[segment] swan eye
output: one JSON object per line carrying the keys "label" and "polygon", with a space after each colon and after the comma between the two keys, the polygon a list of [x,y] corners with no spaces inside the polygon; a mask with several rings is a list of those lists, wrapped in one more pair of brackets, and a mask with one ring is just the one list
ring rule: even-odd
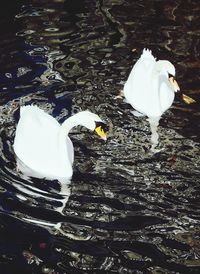
{"label": "swan eye", "polygon": [[106,140],[106,135],[102,127],[103,126],[97,126],[95,129],[96,133],[104,140]]}
{"label": "swan eye", "polygon": [[175,92],[179,91],[180,89],[180,88],[177,82],[174,78],[173,76],[169,75],[169,81],[171,84]]}

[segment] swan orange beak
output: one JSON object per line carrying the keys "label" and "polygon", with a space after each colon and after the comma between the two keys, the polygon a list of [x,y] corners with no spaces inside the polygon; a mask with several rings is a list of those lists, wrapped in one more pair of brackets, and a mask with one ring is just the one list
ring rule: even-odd
{"label": "swan orange beak", "polygon": [[171,84],[175,92],[180,91],[180,88],[177,82],[174,78],[175,77],[170,76],[172,77],[169,77],[169,81]]}
{"label": "swan orange beak", "polygon": [[95,128],[96,133],[100,136],[100,138],[104,140],[105,142],[107,139],[106,134],[105,133],[102,127],[103,126],[99,126]]}

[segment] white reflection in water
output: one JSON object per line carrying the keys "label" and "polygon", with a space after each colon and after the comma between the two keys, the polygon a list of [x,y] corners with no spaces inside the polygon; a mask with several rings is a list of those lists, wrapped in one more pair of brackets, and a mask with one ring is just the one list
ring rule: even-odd
{"label": "white reflection in water", "polygon": [[[63,215],[63,210],[65,207],[68,201],[69,197],[71,193],[70,180],[68,182],[60,183],[60,190],[58,193],[45,191],[38,188],[29,184],[33,184],[33,183],[30,178],[22,174],[21,173],[21,178],[22,176],[24,180],[25,178],[27,183],[26,185],[14,180],[12,184],[17,190],[21,192],[21,194],[17,194],[16,196],[22,201],[27,201],[27,200],[26,196],[31,197],[35,199],[39,198],[39,199],[43,198],[46,202],[57,202],[62,205],[58,206],[54,206],[53,210],[58,212]],[[56,197],[52,197],[56,195]]]}
{"label": "white reflection in water", "polygon": [[159,152],[157,151],[159,150],[155,149],[158,144],[159,137],[158,132],[158,127],[160,118],[154,117],[156,118],[150,118],[146,119],[148,120],[150,124],[151,134],[151,151],[154,152]]}

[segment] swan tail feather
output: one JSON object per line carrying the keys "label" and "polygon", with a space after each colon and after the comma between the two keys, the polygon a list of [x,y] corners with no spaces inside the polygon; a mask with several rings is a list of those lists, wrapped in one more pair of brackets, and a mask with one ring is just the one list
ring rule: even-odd
{"label": "swan tail feather", "polygon": [[152,56],[152,51],[148,49],[144,48],[142,53],[141,58],[150,58],[154,60],[156,60],[156,58],[154,58],[153,54]]}

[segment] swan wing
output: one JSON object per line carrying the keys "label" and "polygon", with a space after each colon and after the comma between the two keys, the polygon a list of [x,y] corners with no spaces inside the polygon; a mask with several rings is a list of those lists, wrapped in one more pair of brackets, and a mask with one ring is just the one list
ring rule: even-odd
{"label": "swan wing", "polygon": [[60,127],[59,123],[53,117],[46,113],[42,110],[35,106],[26,106],[20,108],[20,119],[17,126],[15,138],[14,143],[14,150],[18,158],[25,164],[33,169],[38,170],[44,170],[44,167],[48,167],[49,171],[54,166],[57,159],[57,142],[58,134]]}
{"label": "swan wing", "polygon": [[152,82],[155,80],[152,78],[153,74],[153,70],[156,62],[155,59],[151,53],[151,51],[145,49],[144,48],[143,53],[133,67],[126,83],[125,84],[124,89],[124,93],[127,100],[136,110],[142,113],[146,114],[146,109],[150,108],[149,107],[149,101],[151,94],[151,90]]}

